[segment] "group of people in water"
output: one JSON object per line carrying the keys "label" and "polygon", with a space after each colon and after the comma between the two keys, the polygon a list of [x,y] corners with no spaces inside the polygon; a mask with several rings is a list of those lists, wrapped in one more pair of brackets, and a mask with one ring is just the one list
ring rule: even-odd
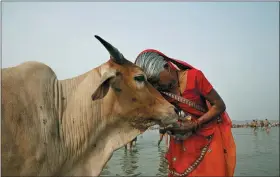
{"label": "group of people in water", "polygon": [[274,126],[279,126],[279,122],[273,123],[274,124],[270,123],[267,119],[263,120],[254,120],[250,123],[251,124],[247,126],[249,126],[254,129],[252,130],[255,132],[259,129],[257,128],[262,128],[260,129],[267,131],[265,132],[269,133],[271,127]]}
{"label": "group of people in water", "polygon": [[255,129],[253,130],[257,130],[259,128],[263,129],[267,129],[271,127],[277,127],[279,126],[279,122],[276,122],[272,123],[268,120],[266,119],[264,120],[252,120],[249,124],[248,122],[244,124],[234,124],[233,123],[232,128],[250,128],[248,127]]}

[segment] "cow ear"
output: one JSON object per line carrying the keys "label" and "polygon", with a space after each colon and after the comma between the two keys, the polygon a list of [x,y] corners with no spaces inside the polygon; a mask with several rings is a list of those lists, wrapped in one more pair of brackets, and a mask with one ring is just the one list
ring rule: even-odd
{"label": "cow ear", "polygon": [[116,71],[108,71],[106,72],[102,75],[101,80],[98,87],[97,88],[92,95],[92,99],[93,101],[96,100],[104,98],[107,93],[108,93],[112,80],[114,80],[116,76]]}

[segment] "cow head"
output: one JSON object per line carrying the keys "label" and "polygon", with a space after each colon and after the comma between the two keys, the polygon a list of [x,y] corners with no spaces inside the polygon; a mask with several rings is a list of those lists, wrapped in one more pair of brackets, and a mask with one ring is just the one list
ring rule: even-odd
{"label": "cow head", "polygon": [[111,58],[104,67],[106,68],[101,74],[101,80],[97,88],[92,95],[92,101],[103,99],[110,100],[110,103],[106,103],[107,107],[107,114],[112,117],[116,118],[121,121],[128,121],[133,127],[143,131],[147,129],[149,126],[157,124],[162,125],[168,125],[177,121],[178,116],[175,110],[175,107],[165,100],[161,95],[147,80],[145,73],[137,66],[128,60],[114,47],[99,36],[94,36],[100,41],[110,54]]}

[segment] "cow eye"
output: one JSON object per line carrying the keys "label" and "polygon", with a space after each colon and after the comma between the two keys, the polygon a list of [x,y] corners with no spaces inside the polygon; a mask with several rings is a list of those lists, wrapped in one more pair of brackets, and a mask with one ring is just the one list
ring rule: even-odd
{"label": "cow eye", "polygon": [[135,76],[134,79],[138,82],[142,82],[146,81],[146,79],[144,75],[138,75],[140,76]]}

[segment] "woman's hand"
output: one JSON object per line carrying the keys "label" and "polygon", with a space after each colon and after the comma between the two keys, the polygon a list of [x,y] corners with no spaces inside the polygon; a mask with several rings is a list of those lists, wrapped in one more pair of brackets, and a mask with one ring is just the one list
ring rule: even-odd
{"label": "woman's hand", "polygon": [[178,134],[183,135],[189,132],[193,132],[197,130],[199,127],[199,126],[198,122],[194,119],[192,120],[181,121],[173,124],[172,125],[172,126],[165,128],[165,131],[170,133],[168,134],[174,135]]}
{"label": "woman's hand", "polygon": [[192,132],[188,132],[184,134],[174,134],[176,135],[171,134],[169,135],[175,139],[175,140],[180,141],[184,140],[191,136],[193,133]]}

